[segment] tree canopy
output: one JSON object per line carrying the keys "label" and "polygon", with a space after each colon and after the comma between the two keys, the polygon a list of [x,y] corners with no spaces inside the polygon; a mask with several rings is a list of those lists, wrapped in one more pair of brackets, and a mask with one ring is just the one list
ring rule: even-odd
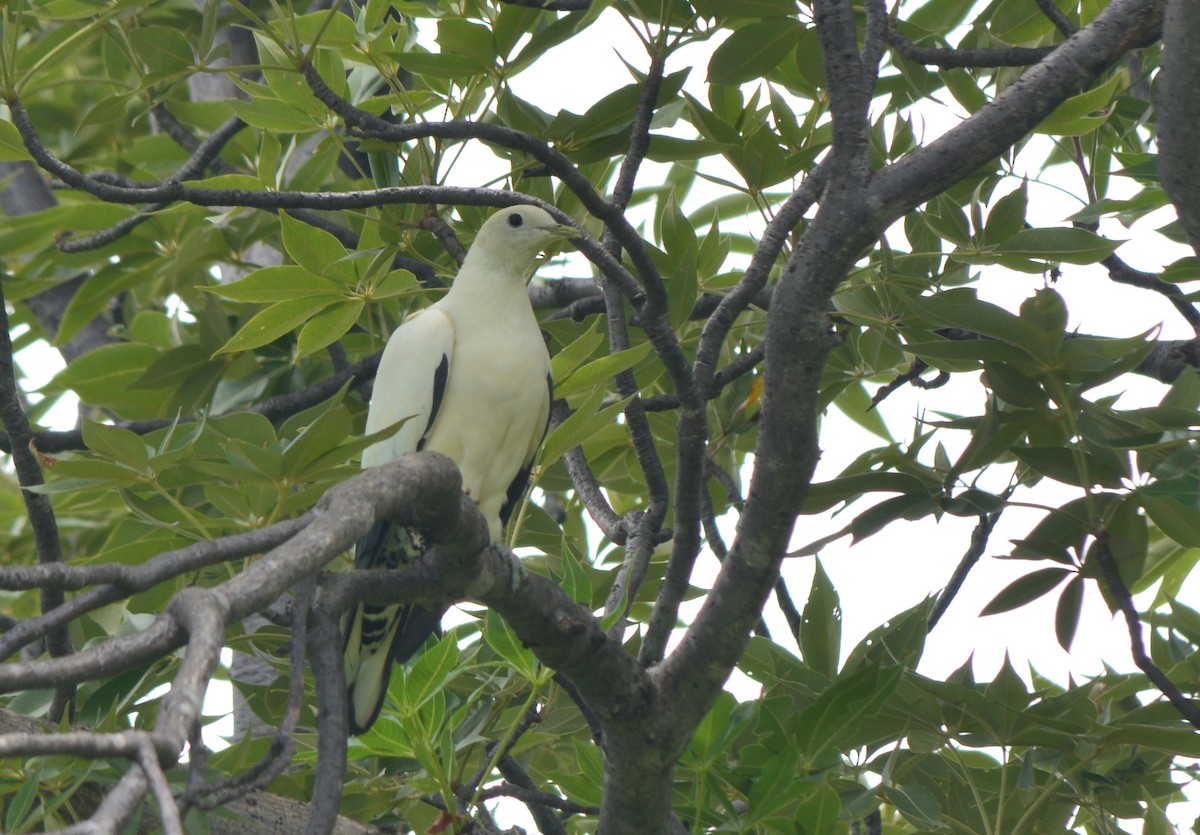
{"label": "tree canopy", "polygon": [[[1191,0],[614,0],[379,0],[301,7],[271,0],[22,0],[0,6],[0,208],[0,415],[11,466],[0,474],[2,628],[0,635],[0,823],[5,831],[163,832],[382,831],[501,833],[517,806],[540,833],[1059,833],[1171,832],[1200,751],[1197,681],[1200,614],[1178,598],[1200,552],[1200,314],[1191,291],[1200,236],[1200,7]],[[552,353],[556,400],[529,498],[495,546],[449,460],[427,452],[360,473],[366,407],[382,344],[404,316],[439,298],[491,208],[536,203],[579,229],[575,247],[529,287]],[[992,680],[976,680],[970,663],[943,679],[917,673],[926,637],[984,556],[1018,559],[1028,571],[995,594],[984,616],[1054,599],[1053,642],[1070,647],[1088,589],[1126,622],[1135,669],[1058,682],[1005,663]],[[384,714],[369,734],[347,741],[339,617],[358,601],[460,602],[460,618],[393,680]],[[780,568],[874,535],[921,572],[920,549],[950,547],[962,562],[929,586],[943,589],[843,649],[839,592],[819,563],[803,588]],[[1080,330],[1058,278],[1084,271],[1094,285],[1125,284],[1186,336]],[[382,515],[427,531],[435,547],[406,571],[347,572],[346,551]],[[623,76],[592,79],[605,92],[584,100],[585,52],[615,26],[633,34]],[[229,682],[245,710],[227,747],[211,751],[201,736],[212,682]],[[813,479],[834,418],[854,421],[872,437],[839,472]],[[975,526],[964,542],[905,544],[906,521],[958,517]],[[1035,520],[1010,543],[991,536],[1003,513],[1033,508]],[[896,417],[887,401],[907,388],[921,388],[925,412]],[[1135,377],[1155,381],[1156,400],[1131,404],[1118,394]],[[1024,275],[1024,300],[998,305],[990,287]],[[1191,250],[1134,268],[1129,252],[1161,253],[1164,237]],[[939,399],[940,388],[963,379],[983,396]],[[736,669],[759,688],[753,697],[724,689]]]}

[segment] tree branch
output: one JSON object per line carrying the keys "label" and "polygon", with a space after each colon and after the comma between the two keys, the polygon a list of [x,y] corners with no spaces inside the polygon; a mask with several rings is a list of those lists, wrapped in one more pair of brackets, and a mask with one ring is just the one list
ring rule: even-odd
{"label": "tree branch", "polygon": [[1143,642],[1140,619],[1129,592],[1121,578],[1119,569],[1109,548],[1107,531],[1103,531],[1098,535],[1090,553],[1096,557],[1101,567],[1105,583],[1111,597],[1125,619],[1129,636],[1131,653],[1135,664],[1171,703],[1187,721],[1200,731],[1200,705],[1185,696],[1182,692],[1146,653]]}
{"label": "tree branch", "polygon": [[1125,53],[1159,36],[1164,0],[1113,0],[1100,14],[975,113],[926,146],[877,173],[871,182],[870,201],[879,208],[881,227],[961,180],[1020,140],[1062,102],[1107,69]]}
{"label": "tree branch", "polygon": [[[23,500],[33,533],[39,567],[61,567],[63,558],[57,522],[49,496],[30,490],[43,484],[44,480],[33,444],[33,435],[20,402],[13,361],[13,348],[2,285],[0,285],[0,419],[8,436],[15,442],[12,458]],[[45,632],[49,654],[56,658],[68,655],[73,651],[66,627],[60,626]],[[59,686],[56,691],[50,715],[53,722],[59,721],[67,707],[75,698],[71,687]],[[64,596],[60,590],[43,587],[40,591],[40,603],[43,616],[64,605]]]}
{"label": "tree branch", "polygon": [[1030,66],[1043,60],[1058,47],[1010,47],[998,49],[961,49],[917,46],[900,33],[893,22],[887,33],[887,43],[904,58],[915,63],[947,69],[956,68],[990,68]]}
{"label": "tree branch", "polygon": [[1200,76],[1200,58],[1195,47],[1200,37],[1200,7],[1188,0],[1167,0],[1163,33],[1163,50],[1156,103],[1158,115],[1159,166],[1165,190],[1174,205],[1194,252],[1200,253],[1200,163],[1195,154],[1195,138],[1200,132],[1200,91],[1195,80]]}

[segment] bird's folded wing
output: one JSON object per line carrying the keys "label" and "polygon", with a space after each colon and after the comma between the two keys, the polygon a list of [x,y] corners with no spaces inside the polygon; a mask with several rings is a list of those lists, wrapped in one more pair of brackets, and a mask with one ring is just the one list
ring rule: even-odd
{"label": "bird's folded wing", "polygon": [[401,421],[405,421],[395,434],[365,450],[361,460],[365,468],[392,462],[405,453],[419,450],[436,419],[453,361],[455,334],[453,321],[436,307],[427,309],[405,321],[389,340],[380,362],[366,428],[368,433],[378,432]]}

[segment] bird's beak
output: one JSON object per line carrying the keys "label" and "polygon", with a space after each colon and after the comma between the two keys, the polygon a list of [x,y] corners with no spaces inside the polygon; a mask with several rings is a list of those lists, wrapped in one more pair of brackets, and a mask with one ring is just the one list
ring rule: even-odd
{"label": "bird's beak", "polygon": [[580,237],[581,231],[575,227],[567,225],[561,224],[549,227],[542,227],[547,237],[545,251],[556,250],[562,249],[557,244],[568,241],[572,239]]}

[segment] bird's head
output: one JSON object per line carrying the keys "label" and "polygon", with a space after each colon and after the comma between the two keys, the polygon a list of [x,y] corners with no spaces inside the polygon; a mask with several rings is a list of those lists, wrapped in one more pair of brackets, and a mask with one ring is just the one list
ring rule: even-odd
{"label": "bird's head", "polygon": [[546,211],[536,206],[518,205],[498,210],[483,224],[470,249],[469,258],[476,253],[485,254],[492,263],[504,261],[518,267],[528,276],[535,267],[537,256],[553,244],[580,235],[579,231],[572,227],[560,224]]}

